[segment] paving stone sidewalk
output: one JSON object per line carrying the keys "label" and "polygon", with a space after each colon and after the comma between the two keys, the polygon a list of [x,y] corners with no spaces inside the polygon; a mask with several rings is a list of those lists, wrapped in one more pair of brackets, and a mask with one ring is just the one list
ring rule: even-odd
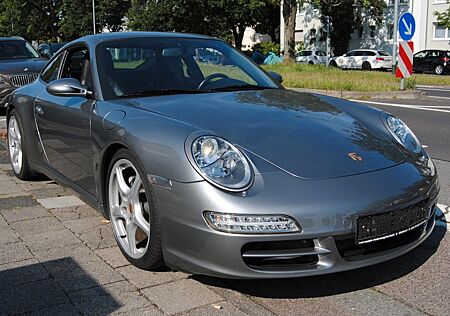
{"label": "paving stone sidewalk", "polygon": [[170,271],[154,272],[143,271],[133,267],[124,258],[116,245],[109,223],[97,212],[83,203],[70,191],[59,186],[52,181],[34,182],[23,182],[15,178],[8,163],[5,150],[0,146],[0,315],[32,314],[43,315],[98,315],[115,314],[148,315],[312,315],[332,314],[359,315],[422,315],[426,314],[445,315],[450,314],[450,258],[450,240],[445,223],[436,228],[431,238],[416,250],[405,256],[381,265],[350,272],[312,278],[281,280],[252,281],[224,280]]}

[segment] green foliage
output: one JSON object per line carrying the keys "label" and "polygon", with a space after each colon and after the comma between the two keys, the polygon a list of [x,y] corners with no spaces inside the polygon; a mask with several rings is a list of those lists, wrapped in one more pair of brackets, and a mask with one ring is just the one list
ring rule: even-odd
{"label": "green foliage", "polygon": [[445,27],[450,28],[450,5],[447,10],[443,12],[435,12],[433,13],[437,16],[438,24]]}
{"label": "green foliage", "polygon": [[[0,36],[11,36],[15,35],[24,37],[28,40],[47,41],[55,41],[59,40],[64,41],[71,40],[80,36],[92,33],[93,29],[92,22],[92,0],[0,0]],[[121,29],[123,23],[122,20],[130,5],[130,0],[95,0],[96,10],[96,26],[97,30],[101,30],[105,28],[111,31],[117,31]]]}
{"label": "green foliage", "polygon": [[240,48],[245,29],[247,26],[255,27],[262,25],[261,21],[267,21],[273,12],[279,9],[278,1],[272,0],[169,0],[161,1],[157,0],[132,0],[130,9],[127,16],[129,20],[127,27],[133,30],[160,31],[171,31],[197,33],[224,38],[226,40],[232,39],[235,45]]}
{"label": "green foliage", "polygon": [[383,22],[384,10],[386,6],[385,0],[304,0],[304,2],[309,2],[321,11],[321,20],[324,25],[326,25],[326,16],[332,17],[333,31],[330,35],[331,41],[331,46],[334,47],[334,51],[337,56],[346,53],[352,32],[362,27],[363,22],[362,17],[367,16],[373,19],[378,26]]}
{"label": "green foliage", "polygon": [[265,42],[255,45],[255,46],[253,50],[260,52],[262,54],[267,56],[268,54],[272,52],[276,54],[276,55],[280,55],[280,50],[281,52],[280,46],[278,43],[272,42]]}
{"label": "green foliage", "polygon": [[[400,86],[400,80],[388,72],[372,71],[346,70],[342,70],[338,68],[332,68],[321,65],[293,64],[289,64],[279,63],[281,64],[262,66],[266,71],[274,71],[282,75],[284,80],[283,85],[287,87],[296,88],[346,91],[376,92],[385,91],[398,91]],[[443,76],[424,74],[414,74],[412,77],[407,79],[407,89],[414,89],[415,85],[450,85],[450,76]]]}

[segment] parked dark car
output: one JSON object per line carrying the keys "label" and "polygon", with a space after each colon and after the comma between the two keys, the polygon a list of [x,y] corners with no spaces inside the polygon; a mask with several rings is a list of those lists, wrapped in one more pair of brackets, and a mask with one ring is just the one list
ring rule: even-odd
{"label": "parked dark car", "polygon": [[19,37],[0,37],[0,112],[2,111],[5,104],[6,97],[18,87],[31,83],[37,78],[40,72],[47,62],[47,60],[40,57],[38,53],[34,49],[27,41]]}
{"label": "parked dark car", "polygon": [[48,58],[50,59],[59,49],[63,47],[66,43],[65,42],[63,43],[42,43],[38,45],[37,50],[42,57]]}
{"label": "parked dark car", "polygon": [[416,72],[433,73],[439,75],[450,73],[450,51],[440,50],[424,50],[419,52],[414,55],[413,64],[413,71]]}
{"label": "parked dark car", "polygon": [[[74,189],[90,204],[110,219],[114,236],[121,251],[132,264],[143,269],[160,269],[164,263],[175,270],[232,278],[285,278],[329,273],[360,268],[392,259],[412,250],[428,238],[435,225],[434,213],[439,191],[438,177],[434,164],[412,131],[399,119],[388,113],[350,101],[317,94],[301,93],[283,88],[272,75],[259,68],[244,55],[221,40],[194,34],[122,32],[86,36],[68,44],[54,56],[35,82],[15,91],[8,101],[7,117],[9,154],[14,174],[23,181],[43,174]],[[202,61],[197,57],[206,49],[224,62],[211,64],[211,59]],[[400,270],[405,258],[398,260]]]}

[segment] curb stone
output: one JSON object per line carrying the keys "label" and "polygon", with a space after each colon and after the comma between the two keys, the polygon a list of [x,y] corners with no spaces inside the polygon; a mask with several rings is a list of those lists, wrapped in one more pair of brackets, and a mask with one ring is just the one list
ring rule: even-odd
{"label": "curb stone", "polygon": [[288,89],[300,92],[305,92],[325,95],[335,97],[349,99],[411,99],[415,99],[419,98],[425,94],[420,91],[401,91],[379,92],[367,92],[345,91],[328,90],[310,89],[296,88],[292,88],[286,87]]}

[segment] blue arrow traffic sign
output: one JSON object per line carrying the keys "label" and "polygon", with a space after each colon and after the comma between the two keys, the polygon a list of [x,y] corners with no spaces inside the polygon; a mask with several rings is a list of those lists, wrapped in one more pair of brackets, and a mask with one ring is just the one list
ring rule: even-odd
{"label": "blue arrow traffic sign", "polygon": [[407,12],[401,15],[398,22],[398,27],[400,35],[403,40],[408,41],[412,38],[415,32],[416,25],[414,17],[411,13]]}

